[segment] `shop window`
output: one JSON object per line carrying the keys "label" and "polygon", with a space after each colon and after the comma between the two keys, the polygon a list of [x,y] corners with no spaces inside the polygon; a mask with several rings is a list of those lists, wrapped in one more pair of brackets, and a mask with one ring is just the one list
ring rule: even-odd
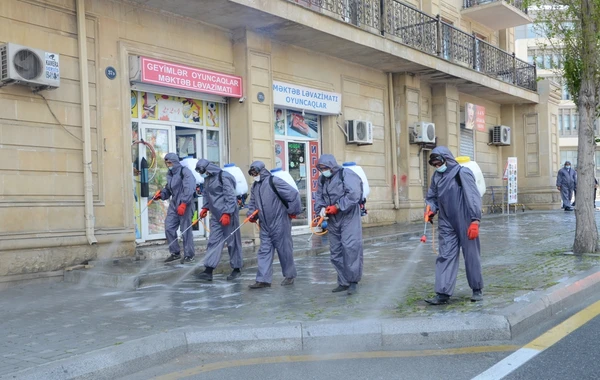
{"label": "shop window", "polygon": [[313,194],[319,173],[316,169],[316,161],[319,155],[319,144],[321,119],[319,115],[298,111],[279,108],[274,108],[275,165],[291,175],[299,190],[301,201],[306,212],[302,214],[292,221],[292,226],[307,226],[310,221],[311,212],[314,203]]}

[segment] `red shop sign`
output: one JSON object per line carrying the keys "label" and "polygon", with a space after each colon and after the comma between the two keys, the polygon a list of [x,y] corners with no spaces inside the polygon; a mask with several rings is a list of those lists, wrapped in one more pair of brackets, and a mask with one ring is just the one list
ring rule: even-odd
{"label": "red shop sign", "polygon": [[242,98],[242,77],[199,69],[187,66],[167,62],[144,57],[141,57],[142,69],[141,82],[193,91],[209,93],[227,97]]}

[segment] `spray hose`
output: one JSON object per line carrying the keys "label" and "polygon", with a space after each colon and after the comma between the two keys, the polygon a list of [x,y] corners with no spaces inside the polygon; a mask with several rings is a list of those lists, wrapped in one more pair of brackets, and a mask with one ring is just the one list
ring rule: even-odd
{"label": "spray hose", "polygon": [[318,216],[314,218],[310,226],[310,229],[313,234],[318,236],[322,236],[326,234],[327,234],[328,231],[327,230],[323,230],[320,232],[315,231],[314,228],[321,226],[324,220],[324,217],[322,216]]}

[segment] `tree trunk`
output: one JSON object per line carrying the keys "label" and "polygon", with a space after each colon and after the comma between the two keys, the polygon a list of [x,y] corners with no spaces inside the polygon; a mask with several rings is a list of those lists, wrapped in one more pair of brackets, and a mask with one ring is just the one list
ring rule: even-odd
{"label": "tree trunk", "polygon": [[582,62],[581,83],[578,100],[579,121],[576,199],[576,231],[573,252],[577,254],[596,252],[598,245],[598,234],[593,203],[595,168],[594,156],[595,148],[593,124],[595,120],[596,104],[596,95],[597,91],[595,78],[598,50],[596,36],[599,21],[594,19],[595,11],[594,0],[582,0],[581,12],[582,40],[580,57]]}

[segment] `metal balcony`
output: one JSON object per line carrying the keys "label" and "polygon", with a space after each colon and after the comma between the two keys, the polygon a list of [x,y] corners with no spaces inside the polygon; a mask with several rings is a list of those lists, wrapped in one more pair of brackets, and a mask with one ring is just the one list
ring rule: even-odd
{"label": "metal balcony", "polygon": [[526,0],[463,0],[463,9],[461,12],[462,15],[467,17],[494,30],[499,30],[527,24],[534,22],[528,15]]}

